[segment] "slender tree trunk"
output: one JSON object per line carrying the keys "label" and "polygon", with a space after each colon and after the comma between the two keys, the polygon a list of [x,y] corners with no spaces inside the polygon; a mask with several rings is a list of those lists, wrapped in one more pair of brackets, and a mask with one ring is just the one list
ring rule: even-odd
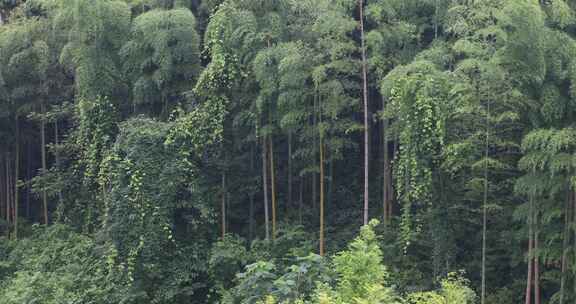
{"label": "slender tree trunk", "polygon": [[[42,174],[45,174],[47,170],[46,157],[46,147],[45,120],[45,116],[46,112],[44,103],[42,103],[41,106],[42,119],[41,120],[41,154],[42,170]],[[45,226],[49,224],[48,211],[47,193],[45,189],[42,190],[43,212]]]}
{"label": "slender tree trunk", "polygon": [[8,155],[6,158],[6,170],[7,180],[6,184],[7,194],[7,202],[6,219],[8,226],[8,238],[10,238],[12,233],[13,213],[13,174],[11,162],[11,157],[10,159]]}
{"label": "slender tree trunk", "polygon": [[[264,201],[265,207],[264,205],[265,215],[265,225],[266,241],[270,240],[269,214],[268,191],[268,173],[267,175],[268,168],[267,153],[268,155],[267,148],[267,138],[265,134],[262,139],[262,151],[263,169],[262,167],[263,173]],[[270,48],[271,46],[270,40],[268,37],[267,42],[267,47]],[[267,115],[263,115],[264,117]]]}
{"label": "slender tree trunk", "polygon": [[18,237],[18,221],[19,213],[18,215],[19,199],[19,189],[18,185],[20,164],[20,128],[19,119],[17,115],[15,118],[16,137],[15,146],[15,154],[14,177],[15,175],[14,182],[14,238],[17,239]]}
{"label": "slender tree trunk", "polygon": [[31,199],[32,183],[31,181],[32,177],[32,167],[31,169],[32,161],[32,154],[31,147],[32,147],[31,143],[27,143],[26,148],[27,146],[26,167],[26,179],[27,183],[26,188],[26,218],[30,219],[30,203]]}
{"label": "slender tree trunk", "polygon": [[[316,214],[317,206],[317,200],[316,202],[317,197],[316,170],[315,172],[315,168],[312,173],[312,196],[311,200],[313,209],[313,214]],[[318,128],[317,117],[318,119],[318,104],[319,94],[317,86],[316,85],[315,92],[314,101],[313,108],[314,106],[313,115],[313,128],[316,129]],[[314,138],[313,136],[314,144],[314,148],[317,147],[317,140],[316,133],[314,133]]]}
{"label": "slender tree trunk", "polygon": [[267,146],[266,139],[265,135],[262,139],[262,164],[263,186],[264,205],[265,221],[265,236],[266,240],[270,240],[269,221],[269,214],[268,191],[268,178],[267,173],[268,169],[267,160]]}
{"label": "slender tree trunk", "polygon": [[[438,0],[435,0],[435,10],[434,31],[434,38],[437,39],[438,37],[438,33],[439,15],[439,5]],[[483,301],[482,303],[484,303]]]}
{"label": "slender tree trunk", "polygon": [[221,231],[221,235],[222,239],[224,239],[227,231],[226,230],[226,201],[227,197],[226,192],[227,192],[226,185],[226,175],[225,171],[222,171],[221,178],[222,185],[220,186],[222,187],[221,192],[221,211],[222,221],[221,226],[222,224]]}
{"label": "slender tree trunk", "polygon": [[[14,220],[14,172],[14,168],[12,163],[9,163],[9,185],[8,183],[10,199],[9,200],[9,221],[11,228],[13,228]],[[13,235],[13,231],[11,230],[11,236]],[[12,159],[9,160],[12,161]]]}
{"label": "slender tree trunk", "polygon": [[254,194],[251,193],[249,197],[249,239],[250,245],[254,239]]}
{"label": "slender tree trunk", "polygon": [[[383,222],[385,226],[388,225],[391,214],[390,188],[389,185],[391,181],[390,178],[390,165],[389,152],[387,131],[388,127],[388,119],[383,117],[382,126],[382,135],[383,145],[382,143],[383,151],[383,182],[382,186],[383,192]],[[385,109],[385,100],[383,97],[383,112]]]}
{"label": "slender tree trunk", "polygon": [[[573,227],[575,227],[576,227],[576,188],[572,193],[572,209],[573,213],[572,222]],[[573,291],[573,292],[576,296],[576,270],[574,270]],[[573,250],[575,250],[576,252],[576,229],[574,228],[573,229],[573,239],[574,237]],[[576,253],[574,256],[574,262],[576,265]]]}
{"label": "slender tree trunk", "polygon": [[228,191],[226,191],[226,229],[226,233],[230,233],[231,229],[231,217],[228,215],[233,214],[233,212],[231,208],[231,203],[229,198]]}
{"label": "slender tree trunk", "polygon": [[317,176],[316,172],[313,172],[312,175],[312,199],[311,197],[312,202],[313,214],[316,215],[317,207]]}
{"label": "slender tree trunk", "polygon": [[328,176],[326,194],[326,204],[325,202],[326,210],[330,208],[332,204],[333,190],[334,180],[335,182],[334,173],[334,161],[329,159],[329,158],[325,155],[330,153],[327,149],[326,145],[325,144],[324,153],[324,161],[329,163],[328,164],[328,171],[329,169]]}
{"label": "slender tree trunk", "polygon": [[273,143],[273,138],[271,135],[269,138],[270,152],[269,150],[270,156],[270,168],[271,188],[272,210],[272,239],[275,240],[276,238],[276,221],[277,223],[276,214],[277,209],[276,202],[275,176],[274,154]]}
{"label": "slender tree trunk", "polygon": [[535,222],[534,251],[534,276],[535,304],[540,304],[541,302],[540,278],[539,259],[539,224],[538,215],[536,212],[535,217]]}
{"label": "slender tree trunk", "polygon": [[389,171],[390,181],[388,185],[389,187],[389,195],[390,203],[389,207],[390,209],[390,213],[388,214],[392,215],[393,213],[393,207],[398,198],[395,195],[394,170],[392,163],[396,161],[397,152],[399,149],[399,139],[396,135],[393,139],[392,154],[391,163],[389,167]]}
{"label": "slender tree trunk", "polygon": [[[5,165],[4,156],[5,155],[0,155],[0,211],[0,217],[2,220],[6,219],[7,215],[8,203],[8,188],[6,187],[7,183],[7,173]],[[8,227],[6,227],[6,235],[8,235],[9,231]]]}
{"label": "slender tree trunk", "polygon": [[572,202],[571,201],[571,193],[569,189],[565,209],[564,228],[563,239],[561,269],[560,295],[560,304],[564,304],[565,298],[565,292],[567,269],[567,253],[569,244],[570,232],[570,228],[571,206]]}
{"label": "slender tree trunk", "polygon": [[287,199],[288,199],[286,208],[291,208],[291,207],[293,203],[293,186],[292,163],[293,165],[292,158],[292,133],[290,130],[288,133],[288,192]]}
{"label": "slender tree trunk", "polygon": [[5,176],[4,163],[3,158],[4,160],[4,155],[0,155],[0,218],[3,219],[5,218],[5,203],[6,205],[5,198],[5,190],[6,192],[5,185]]}
{"label": "slender tree trunk", "polygon": [[299,224],[302,225],[303,223],[303,213],[302,215],[303,209],[304,189],[304,176],[300,176],[299,181],[299,204],[298,208]]}
{"label": "slender tree trunk", "polygon": [[533,270],[533,229],[532,224],[533,212],[532,199],[530,199],[528,226],[529,226],[529,232],[528,255],[528,271],[526,288],[525,299],[525,304],[531,304],[532,287],[533,277],[532,278]]}
{"label": "slender tree trunk", "polygon": [[324,257],[324,156],[323,137],[320,133],[320,164],[319,162],[320,168],[320,251],[320,255]]}
{"label": "slender tree trunk", "polygon": [[[5,178],[6,176],[5,183],[5,187],[6,191],[5,195],[6,201],[6,209],[5,218],[8,225],[9,226],[10,222],[11,212],[10,204],[11,206],[11,187],[10,168],[10,164],[9,155],[7,152],[5,159]],[[9,236],[10,231],[10,227],[8,227],[8,234]]]}
{"label": "slender tree trunk", "polygon": [[[319,182],[320,188],[320,201],[319,205],[320,209],[320,238],[319,251],[320,256],[324,256],[324,220],[324,199],[325,189],[324,158],[324,151],[323,132],[320,127],[319,132],[319,164],[320,178]],[[319,116],[320,126],[322,123],[322,113],[321,96],[319,93],[318,104],[319,112]]]}
{"label": "slender tree trunk", "polygon": [[364,15],[363,0],[359,0],[360,21],[361,43],[362,65],[363,98],[364,118],[364,212],[363,221],[364,225],[368,225],[369,193],[369,121],[368,104],[367,71],[364,26]]}
{"label": "slender tree trunk", "polygon": [[487,106],[486,127],[485,153],[484,176],[483,208],[482,240],[482,254],[481,295],[481,304],[485,304],[486,292],[486,269],[487,239],[487,211],[488,197],[489,185],[488,174],[489,176],[488,167],[489,150],[490,130],[490,102]]}
{"label": "slender tree trunk", "polygon": [[[55,143],[54,141],[55,147],[54,153],[55,159],[55,164],[57,171],[60,170],[60,163],[59,146],[58,148],[59,142],[59,126],[58,121],[59,120],[55,119],[54,124],[54,137]],[[61,189],[59,189],[58,192],[58,203],[61,204],[63,203],[63,195]],[[105,196],[105,191],[104,194]]]}
{"label": "slender tree trunk", "polygon": [[[249,238],[250,244],[251,244],[254,238],[254,194],[252,190],[250,190],[249,199]],[[251,145],[250,158],[250,171],[252,175],[254,171],[254,145]]]}
{"label": "slender tree trunk", "polygon": [[388,174],[389,180],[390,180],[388,184],[388,213],[387,211],[388,217],[388,222],[390,223],[391,220],[394,213],[393,210],[393,197],[392,178],[391,169],[390,167]]}

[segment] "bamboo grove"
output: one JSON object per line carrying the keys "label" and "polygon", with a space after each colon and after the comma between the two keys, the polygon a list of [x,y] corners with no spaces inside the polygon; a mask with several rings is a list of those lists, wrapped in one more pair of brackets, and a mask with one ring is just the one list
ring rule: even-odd
{"label": "bamboo grove", "polygon": [[576,1],[567,0],[0,0],[0,303],[451,303],[511,304],[570,303],[576,302]]}

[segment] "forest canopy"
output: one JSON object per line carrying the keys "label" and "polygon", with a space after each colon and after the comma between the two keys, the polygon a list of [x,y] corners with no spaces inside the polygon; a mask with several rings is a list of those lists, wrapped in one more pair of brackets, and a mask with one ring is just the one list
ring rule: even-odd
{"label": "forest canopy", "polygon": [[168,304],[201,303],[242,304],[561,304],[576,302],[576,2],[572,0],[0,0],[0,304]]}

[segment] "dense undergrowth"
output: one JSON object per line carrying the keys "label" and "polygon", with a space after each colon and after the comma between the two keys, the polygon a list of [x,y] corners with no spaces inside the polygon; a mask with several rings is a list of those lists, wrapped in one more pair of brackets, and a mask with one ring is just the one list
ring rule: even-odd
{"label": "dense undergrowth", "polygon": [[[248,249],[242,240],[230,236],[215,243],[208,258],[195,263],[207,263],[205,275],[209,276],[205,286],[196,286],[197,298],[191,297],[193,303],[202,303],[198,298],[207,295],[206,301],[217,303],[311,303],[327,304],[331,303],[382,304],[476,304],[476,295],[462,274],[451,273],[432,291],[406,292],[393,280],[384,260],[381,248],[381,238],[373,231],[378,222],[374,220],[368,226],[364,226],[357,237],[349,243],[347,248],[329,257],[324,257],[308,252],[309,248],[304,239],[279,238],[277,246],[258,240]],[[141,303],[153,294],[166,297],[186,294],[193,284],[178,285],[173,282],[166,282],[160,286],[132,284],[131,279],[126,277],[121,265],[116,264],[110,245],[93,237],[80,234],[59,223],[47,229],[32,227],[31,236],[16,242],[0,242],[0,297],[5,304],[40,303],[50,304],[71,303]],[[179,268],[180,276],[186,276],[186,268]],[[149,277],[162,276],[162,273],[148,273]]]}

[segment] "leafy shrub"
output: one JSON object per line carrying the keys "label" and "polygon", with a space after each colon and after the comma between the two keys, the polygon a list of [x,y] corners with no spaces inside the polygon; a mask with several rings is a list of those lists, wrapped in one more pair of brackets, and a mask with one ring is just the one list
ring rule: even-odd
{"label": "leafy shrub", "polygon": [[[130,292],[128,288],[120,284],[111,274],[105,260],[100,258],[100,253],[107,248],[97,246],[91,238],[74,232],[65,226],[61,225],[54,225],[45,231],[38,229],[31,238],[20,240],[10,249],[6,259],[2,264],[4,275],[0,284],[0,297],[5,304],[39,303],[45,304],[74,303],[117,303],[130,297]],[[1,246],[6,249],[12,246]]]}
{"label": "leafy shrub", "polygon": [[222,240],[217,241],[212,248],[209,263],[209,275],[218,292],[222,292],[233,287],[233,282],[237,273],[241,271],[248,262],[249,256],[242,239],[227,234],[226,237]]}
{"label": "leafy shrub", "polygon": [[237,280],[238,284],[232,291],[232,298],[242,303],[256,303],[262,301],[266,302],[273,300],[282,303],[287,302],[291,303],[295,301],[307,299],[313,294],[317,284],[326,284],[332,281],[333,275],[325,258],[315,254],[309,254],[308,256],[297,258],[294,264],[284,269],[280,268],[274,263],[270,261],[261,261],[248,265],[243,273],[237,274]]}
{"label": "leafy shrub", "polygon": [[451,273],[448,278],[442,281],[440,290],[438,291],[416,293],[409,296],[409,302],[415,304],[471,304],[476,302],[476,294],[469,286],[469,281],[460,276],[462,275]]}
{"label": "leafy shrub", "polygon": [[295,301],[299,299],[308,299],[318,284],[327,284],[333,281],[334,275],[329,266],[325,258],[315,254],[309,254],[309,256],[297,258],[296,263],[287,268],[285,274],[278,278],[274,283],[274,289],[272,293],[275,297],[283,301]]}
{"label": "leafy shrub", "polygon": [[278,277],[275,272],[276,266],[274,263],[266,261],[260,261],[255,263],[254,263],[247,266],[244,272],[237,275],[238,285],[233,289],[234,297],[242,303],[256,303],[264,299],[274,291],[274,282]]}
{"label": "leafy shrub", "polygon": [[327,290],[320,291],[319,296],[320,303],[356,303],[360,304],[375,303],[390,304],[399,303],[399,297],[395,294],[394,290],[386,286],[388,275],[386,268],[382,263],[382,252],[378,244],[378,239],[374,231],[379,222],[373,219],[370,223],[362,228],[359,236],[349,244],[348,249],[339,253],[335,256],[333,261],[337,276],[337,283],[336,287],[333,291]]}

